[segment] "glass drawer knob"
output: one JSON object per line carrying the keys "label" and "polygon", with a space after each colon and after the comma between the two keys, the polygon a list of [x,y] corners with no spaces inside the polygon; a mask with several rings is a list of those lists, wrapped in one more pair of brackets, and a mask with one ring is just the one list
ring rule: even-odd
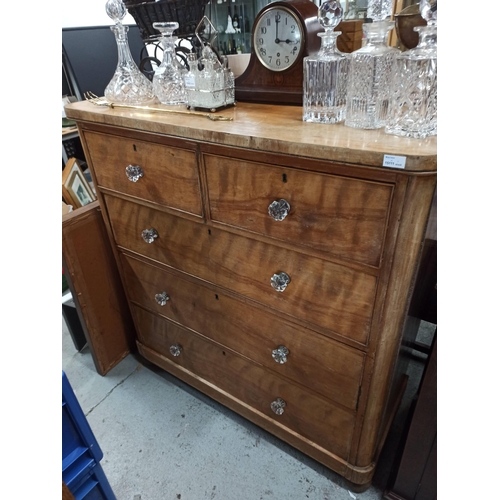
{"label": "glass drawer knob", "polygon": [[144,173],[142,168],[138,165],[128,165],[125,170],[127,178],[132,182],[137,182],[140,178],[144,176]]}
{"label": "glass drawer knob", "polygon": [[289,355],[289,351],[287,347],[282,345],[281,345],[272,351],[272,357],[275,361],[276,362],[280,364],[283,364],[287,362],[287,356]]}
{"label": "glass drawer knob", "polygon": [[271,285],[275,290],[279,292],[283,292],[284,291],[291,280],[290,276],[287,273],[283,272],[278,272],[271,277]]}
{"label": "glass drawer knob", "polygon": [[164,306],[170,299],[169,295],[165,292],[161,292],[161,293],[155,295],[155,300],[160,306]]}
{"label": "glass drawer knob", "polygon": [[282,415],[286,406],[286,402],[282,399],[281,398],[277,398],[276,400],[272,402],[270,406],[273,412],[278,415]]}
{"label": "glass drawer knob", "polygon": [[146,229],[142,231],[142,237],[146,243],[153,243],[155,239],[159,236],[157,231],[153,228],[149,229]]}
{"label": "glass drawer knob", "polygon": [[274,201],[269,205],[268,210],[269,215],[276,221],[283,221],[288,214],[290,210],[290,206],[288,202],[283,199],[278,200],[280,201]]}
{"label": "glass drawer knob", "polygon": [[172,356],[177,357],[181,354],[182,350],[182,346],[179,344],[175,344],[171,346],[170,346],[169,350],[172,355]]}

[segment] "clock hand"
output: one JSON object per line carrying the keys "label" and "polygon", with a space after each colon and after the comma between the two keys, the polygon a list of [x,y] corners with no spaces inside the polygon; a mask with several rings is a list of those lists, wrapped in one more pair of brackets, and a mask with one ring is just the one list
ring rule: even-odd
{"label": "clock hand", "polygon": [[276,34],[275,43],[280,43],[281,41],[279,40],[278,33],[279,17],[278,13],[275,17],[276,27]]}
{"label": "clock hand", "polygon": [[294,41],[287,39],[288,40],[279,41],[282,42],[286,42],[288,44],[296,44],[300,43],[296,40]]}

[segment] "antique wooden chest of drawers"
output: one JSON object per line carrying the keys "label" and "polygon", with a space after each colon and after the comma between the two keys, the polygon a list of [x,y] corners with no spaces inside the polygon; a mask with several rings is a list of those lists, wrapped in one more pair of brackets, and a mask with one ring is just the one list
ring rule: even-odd
{"label": "antique wooden chest of drawers", "polygon": [[235,117],[233,122],[213,122],[203,117],[101,108],[86,102],[68,105],[66,114],[77,122],[134,320],[138,351],[147,359],[229,407],[334,470],[361,488],[368,487],[402,387],[402,365],[398,357],[407,307],[436,182],[436,139],[421,141],[387,136],[381,131],[368,131],[301,122],[301,108],[243,104],[222,113]]}

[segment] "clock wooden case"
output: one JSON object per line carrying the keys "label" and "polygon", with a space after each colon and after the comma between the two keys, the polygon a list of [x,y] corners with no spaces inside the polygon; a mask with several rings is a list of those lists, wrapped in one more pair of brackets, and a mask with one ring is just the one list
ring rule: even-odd
{"label": "clock wooden case", "polygon": [[[237,101],[276,104],[302,105],[303,95],[303,58],[318,52],[322,43],[318,34],[322,29],[317,17],[319,8],[309,0],[279,0],[269,4],[258,13],[253,24],[252,35],[252,49],[249,63],[244,73],[235,79],[235,96]],[[283,47],[279,62],[277,59],[276,46]],[[293,29],[284,24],[289,21],[298,23]],[[272,35],[263,32],[267,27],[271,30]],[[291,41],[292,36],[296,36],[295,40]],[[292,54],[296,46],[297,50]],[[274,31],[276,25],[276,36]]]}

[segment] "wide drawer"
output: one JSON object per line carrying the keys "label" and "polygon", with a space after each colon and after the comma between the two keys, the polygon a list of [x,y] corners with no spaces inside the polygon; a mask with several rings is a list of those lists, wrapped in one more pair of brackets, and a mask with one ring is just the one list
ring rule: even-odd
{"label": "wide drawer", "polygon": [[268,309],[247,304],[222,292],[217,288],[183,279],[172,273],[147,264],[129,256],[121,255],[127,292],[131,300],[205,336],[327,397],[351,409],[356,408],[363,367],[364,355],[356,350],[283,320],[278,321]]}
{"label": "wide drawer", "polygon": [[[325,254],[377,266],[380,264],[392,192],[392,185],[256,163],[225,157],[205,154],[203,158],[206,167],[211,219],[220,222],[301,246],[313,248]],[[283,220],[279,220],[284,214],[278,210],[273,216],[268,210],[272,203],[285,200],[290,207],[288,213]]]}
{"label": "wide drawer", "polygon": [[[347,460],[354,423],[354,415],[315,395],[308,391],[233,353],[228,349],[223,348],[158,316],[139,308],[134,308],[134,315],[138,329],[138,338],[141,343],[164,356],[194,374],[233,396],[291,430],[316,443],[342,458]],[[273,412],[271,404],[279,399],[287,403],[281,416]]]}
{"label": "wide drawer", "polygon": [[[194,150],[183,149],[150,142],[85,131],[84,135],[95,172],[97,184],[101,187],[110,189],[168,207],[200,216],[202,215],[202,206],[200,185],[196,154]],[[127,166],[135,166],[140,167],[143,176],[134,181],[129,179],[126,170]]]}
{"label": "wide drawer", "polygon": [[[362,343],[366,343],[370,327],[376,288],[376,277],[324,260],[233,234],[161,212],[114,197],[105,196],[106,203],[115,239],[118,245],[195,276],[226,288],[280,311]],[[278,292],[271,285],[271,277],[282,272],[287,273],[291,280],[284,292]],[[157,237],[148,244],[142,237],[142,230],[155,230]]]}

